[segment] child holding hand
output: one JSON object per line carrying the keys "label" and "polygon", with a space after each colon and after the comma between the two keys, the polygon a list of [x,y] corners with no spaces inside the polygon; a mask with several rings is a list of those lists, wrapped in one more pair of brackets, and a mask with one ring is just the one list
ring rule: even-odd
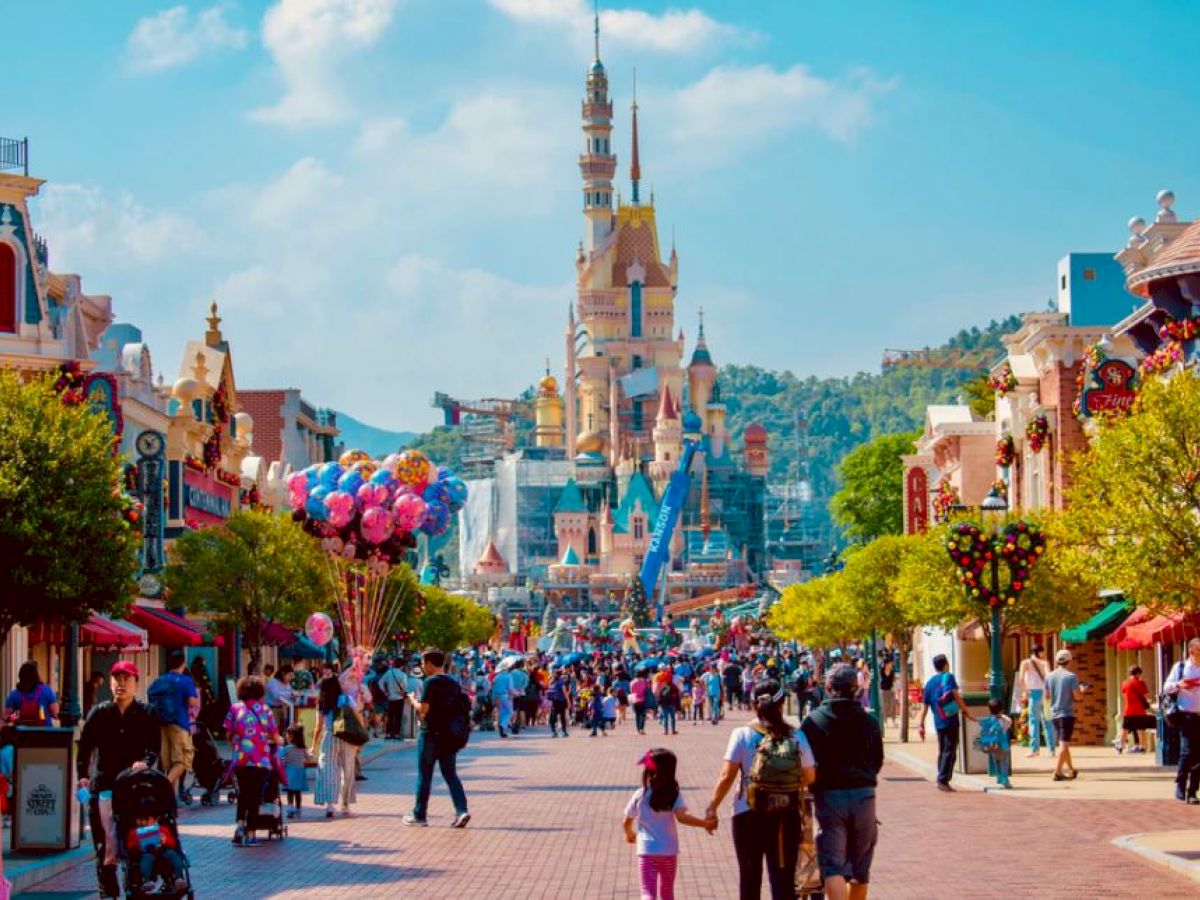
{"label": "child holding hand", "polygon": [[623,825],[627,842],[637,844],[642,900],[674,900],[674,884],[679,849],[677,823],[706,829],[711,834],[716,826],[715,820],[710,822],[690,814],[681,795],[676,777],[677,758],[669,749],[657,748],[648,751],[638,763],[643,767],[642,788],[633,794],[626,807]]}

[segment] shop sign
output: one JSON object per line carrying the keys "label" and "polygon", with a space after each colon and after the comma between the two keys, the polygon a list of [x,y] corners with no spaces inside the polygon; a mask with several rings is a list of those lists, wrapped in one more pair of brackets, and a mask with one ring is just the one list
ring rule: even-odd
{"label": "shop sign", "polygon": [[221,525],[228,519],[232,511],[233,489],[205,473],[199,473],[189,469],[184,473],[184,516],[204,525]]}
{"label": "shop sign", "polygon": [[1124,414],[1129,412],[1136,398],[1136,391],[1133,386],[1136,378],[1137,372],[1133,365],[1121,359],[1106,359],[1091,371],[1091,378],[1094,385],[1083,392],[1080,406],[1083,415],[1090,417],[1098,415],[1115,414]]}
{"label": "shop sign", "polygon": [[116,379],[110,374],[94,372],[86,376],[83,383],[83,393],[91,410],[104,416],[109,419],[114,437],[118,441],[123,433],[123,418],[118,399]]}
{"label": "shop sign", "polygon": [[906,489],[905,496],[906,508],[905,531],[909,534],[923,533],[928,527],[929,496],[928,477],[926,471],[921,467],[917,466],[908,470],[905,476],[906,482]]}

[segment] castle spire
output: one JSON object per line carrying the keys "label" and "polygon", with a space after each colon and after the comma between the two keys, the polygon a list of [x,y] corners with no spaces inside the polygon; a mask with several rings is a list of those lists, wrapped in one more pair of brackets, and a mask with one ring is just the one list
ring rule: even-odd
{"label": "castle spire", "polygon": [[600,59],[599,44],[599,38],[600,32],[599,23],[598,0],[594,0],[594,59],[598,61]]}
{"label": "castle spire", "polygon": [[617,160],[611,150],[612,104],[609,98],[607,74],[599,56],[599,20],[597,3],[594,7],[594,45],[595,57],[587,75],[585,96],[582,106],[583,153],[579,156],[585,229],[581,255],[576,260],[586,260],[609,235],[612,227],[613,178],[616,172]]}
{"label": "castle spire", "polygon": [[639,184],[641,175],[639,155],[638,122],[637,118],[638,108],[636,97],[636,67],[633,74],[632,126],[632,144],[630,173],[632,185],[632,201],[635,206],[639,203]]}

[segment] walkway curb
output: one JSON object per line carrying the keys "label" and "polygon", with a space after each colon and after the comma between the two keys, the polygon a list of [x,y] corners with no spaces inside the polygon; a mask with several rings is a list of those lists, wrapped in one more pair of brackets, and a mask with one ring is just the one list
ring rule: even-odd
{"label": "walkway curb", "polygon": [[[893,744],[885,752],[885,758],[924,777],[931,782],[935,782],[937,777],[937,766],[902,750],[897,750]],[[957,787],[964,787],[980,792],[987,793],[992,784],[975,776],[955,772],[952,783]]]}
{"label": "walkway curb", "polygon": [[1181,858],[1177,855],[1153,848],[1141,845],[1140,840],[1151,836],[1156,833],[1137,833],[1114,838],[1111,843],[1122,849],[1136,854],[1152,862],[1170,869],[1195,881],[1200,882],[1200,866],[1197,862]]}

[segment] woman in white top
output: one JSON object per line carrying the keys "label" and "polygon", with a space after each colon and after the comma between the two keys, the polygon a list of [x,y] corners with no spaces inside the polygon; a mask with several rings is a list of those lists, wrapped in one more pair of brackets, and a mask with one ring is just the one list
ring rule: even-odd
{"label": "woman in white top", "polygon": [[[768,679],[755,684],[751,701],[757,717],[748,724],[733,731],[724,757],[724,764],[706,812],[705,819],[715,822],[717,809],[737,778],[742,779],[734,801],[731,827],[739,869],[740,898],[759,898],[765,856],[772,899],[793,898],[801,824],[799,807],[784,812],[766,812],[751,808],[746,796],[746,788],[750,772],[760,744],[768,732],[776,740],[787,737],[796,741],[800,759],[800,784],[809,786],[816,778],[816,761],[808,741],[803,733],[786,722],[783,717],[784,688],[776,681]],[[781,858],[778,847],[785,848]]]}
{"label": "woman in white top", "polygon": [[1200,637],[1189,640],[1187,657],[1173,666],[1164,685],[1164,691],[1177,696],[1179,709],[1182,713],[1180,755],[1176,780],[1176,798],[1189,804],[1200,805],[1200,799],[1197,795],[1200,784]]}
{"label": "woman in white top", "polygon": [[1045,733],[1047,745],[1051,755],[1055,754],[1056,744],[1053,730],[1043,718],[1043,702],[1047,665],[1042,658],[1044,647],[1036,643],[1031,649],[1031,655],[1022,662],[1018,672],[1018,677],[1021,687],[1022,704],[1027,705],[1030,740],[1030,751],[1027,755],[1031,757],[1039,756],[1041,733]]}

